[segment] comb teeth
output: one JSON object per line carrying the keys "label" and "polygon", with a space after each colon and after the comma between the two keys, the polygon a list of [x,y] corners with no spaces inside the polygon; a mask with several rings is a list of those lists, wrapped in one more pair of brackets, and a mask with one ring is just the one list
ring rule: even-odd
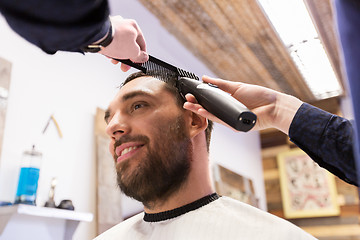
{"label": "comb teeth", "polygon": [[176,72],[173,71],[163,66],[151,61],[147,61],[147,62],[141,64],[141,66],[145,68],[145,72],[144,70],[143,72],[152,76],[159,79],[160,80],[167,83],[169,78],[170,79],[177,76],[176,75]]}
{"label": "comb teeth", "polygon": [[170,73],[175,74],[175,72],[174,71],[163,66],[149,60],[149,61],[146,62],[141,64],[141,66],[145,68],[145,72],[143,73],[147,73],[149,71],[159,72],[160,74],[165,73],[163,74]]}
{"label": "comb teeth", "polygon": [[147,62],[143,63],[135,63],[129,60],[115,59],[132,67],[136,68],[140,70],[146,74],[150,74],[155,77],[156,77],[165,82],[167,82],[166,80],[168,76],[177,76],[178,78],[183,77],[191,78],[192,79],[199,80],[199,77],[192,73],[176,67],[165,62],[150,55],[149,54],[149,59]]}
{"label": "comb teeth", "polygon": [[195,73],[188,72],[182,69],[178,68],[177,69],[179,76],[180,77],[185,77],[197,80],[199,80],[199,77],[194,74]]}
{"label": "comb teeth", "polygon": [[[146,70],[141,70],[145,73],[150,74],[155,77],[156,77],[165,82],[166,82],[167,76],[173,76],[175,75],[180,78],[181,77],[185,77],[197,80],[200,78],[193,73],[192,73],[176,67],[169,64],[152,56],[149,56],[149,60],[145,63],[139,64],[141,67],[145,69]],[[156,74],[152,73],[156,71]]]}

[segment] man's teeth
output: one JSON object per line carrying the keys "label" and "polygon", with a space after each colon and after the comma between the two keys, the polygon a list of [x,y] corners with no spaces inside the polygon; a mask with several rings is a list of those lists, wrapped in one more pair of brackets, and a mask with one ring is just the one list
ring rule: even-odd
{"label": "man's teeth", "polygon": [[137,148],[138,148],[138,146],[134,146],[134,147],[125,148],[121,153],[120,156],[121,156]]}

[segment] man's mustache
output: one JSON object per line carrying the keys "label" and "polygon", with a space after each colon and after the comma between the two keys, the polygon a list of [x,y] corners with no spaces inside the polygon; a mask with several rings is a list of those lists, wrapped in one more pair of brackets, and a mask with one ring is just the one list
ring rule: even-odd
{"label": "man's mustache", "polygon": [[143,142],[141,143],[146,144],[150,141],[148,137],[143,135],[137,135],[135,136],[124,136],[115,141],[114,146],[114,153],[116,149],[116,148],[121,145],[128,142]]}

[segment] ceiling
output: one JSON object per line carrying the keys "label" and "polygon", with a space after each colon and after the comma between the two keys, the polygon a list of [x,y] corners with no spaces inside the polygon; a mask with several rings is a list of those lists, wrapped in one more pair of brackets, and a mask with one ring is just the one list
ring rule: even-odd
{"label": "ceiling", "polygon": [[[304,101],[312,102],[316,100],[291,58],[286,48],[256,0],[139,0],[143,5],[157,17],[165,28],[172,34],[210,69],[221,78],[255,84],[264,86],[296,96]],[[310,12],[324,46],[337,76],[341,80],[338,49],[334,30],[331,0],[304,0]]]}

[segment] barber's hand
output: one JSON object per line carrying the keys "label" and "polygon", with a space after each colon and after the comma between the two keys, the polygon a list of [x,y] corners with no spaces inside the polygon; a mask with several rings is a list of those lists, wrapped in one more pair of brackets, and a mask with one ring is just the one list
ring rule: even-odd
{"label": "barber's hand", "polygon": [[[231,94],[236,99],[242,103],[257,116],[257,122],[253,130],[259,130],[273,127],[282,131],[287,134],[292,120],[298,108],[301,106],[302,102],[298,99],[292,96],[288,95],[263,87],[239,82],[235,82],[203,76],[202,81],[216,85],[222,90]],[[194,96],[188,93],[186,96],[187,101],[184,105],[184,108],[216,122],[226,125],[214,116],[205,110],[202,106],[198,104]]]}
{"label": "barber's hand", "polygon": [[[142,63],[148,60],[148,55],[146,52],[146,45],[144,37],[141,30],[136,21],[129,19],[125,19],[120,16],[110,17],[114,33],[113,39],[111,43],[106,47],[103,48],[98,52],[106,56],[119,59],[129,59],[134,62]],[[131,67],[122,63],[121,68],[124,71],[128,71]],[[120,63],[117,61],[112,59],[111,62],[115,64]]]}

